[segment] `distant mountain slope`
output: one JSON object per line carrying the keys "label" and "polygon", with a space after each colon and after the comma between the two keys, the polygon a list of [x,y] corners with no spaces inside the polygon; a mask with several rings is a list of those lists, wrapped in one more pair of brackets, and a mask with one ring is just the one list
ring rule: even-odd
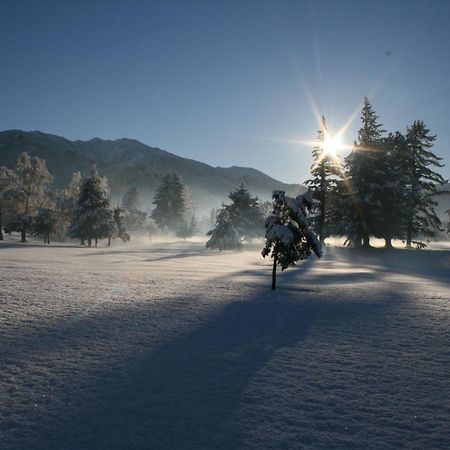
{"label": "distant mountain slope", "polygon": [[194,205],[200,210],[205,210],[226,200],[228,193],[236,188],[243,181],[251,192],[264,200],[269,199],[273,189],[281,189],[291,194],[296,194],[305,190],[301,185],[283,183],[255,169],[239,167],[224,168],[211,166],[197,161],[181,157],[157,148],[150,147],[136,140],[130,139],[104,140],[97,138],[86,141],[71,141],[61,137],[36,131],[28,132],[18,130],[0,131],[0,165],[14,167],[19,154],[24,151],[46,160],[49,170],[54,177],[55,186],[59,188],[68,184],[72,172],[79,171],[86,174],[95,161],[100,172],[108,177],[112,194],[118,199],[129,187],[136,186],[140,191],[146,206],[150,206],[153,194],[161,179],[167,171],[179,173],[190,191]]}

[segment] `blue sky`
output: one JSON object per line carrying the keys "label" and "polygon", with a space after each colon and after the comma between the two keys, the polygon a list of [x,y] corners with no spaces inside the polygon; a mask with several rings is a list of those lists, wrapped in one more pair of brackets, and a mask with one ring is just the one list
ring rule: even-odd
{"label": "blue sky", "polygon": [[[283,181],[300,183],[306,179],[311,160],[310,145],[293,142],[313,140],[319,127],[313,105],[326,116],[332,129],[338,130],[360,106],[363,96],[368,95],[386,130],[402,130],[415,119],[422,119],[437,136],[435,150],[448,164],[440,173],[450,179],[450,2],[444,0],[366,1],[362,0],[260,1],[67,1],[63,0],[45,1],[0,0],[0,130],[13,129],[38,130],[77,139],[130,137],[186,157],[221,166],[237,165],[255,167]],[[359,126],[359,113],[344,136],[351,144]]]}

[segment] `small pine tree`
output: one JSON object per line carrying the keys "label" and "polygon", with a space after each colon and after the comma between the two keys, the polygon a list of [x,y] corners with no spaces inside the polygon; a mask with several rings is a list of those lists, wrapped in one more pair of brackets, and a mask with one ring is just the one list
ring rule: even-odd
{"label": "small pine tree", "polygon": [[113,217],[113,213],[110,207],[106,192],[106,180],[100,177],[98,173],[95,164],[91,172],[91,176],[84,179],[80,189],[80,194],[72,222],[68,232],[69,236],[73,238],[78,238],[83,241],[87,240],[90,247],[93,240],[97,243],[98,239],[109,238],[115,234],[116,228]]}
{"label": "small pine tree", "polygon": [[284,191],[273,191],[273,214],[266,219],[266,243],[261,255],[265,257],[270,254],[273,259],[272,280],[272,290],[276,290],[276,273],[278,264],[283,271],[290,266],[294,266],[298,261],[308,258],[313,252],[319,259],[322,255],[322,250],[321,243],[313,232],[309,228],[307,220],[307,211],[311,208],[312,200],[312,193],[309,191],[304,194],[294,198],[286,196]]}
{"label": "small pine tree", "polygon": [[152,217],[160,229],[176,233],[182,223],[185,210],[184,186],[179,175],[172,173],[168,173],[163,177],[162,181],[155,194],[153,202],[156,206],[152,213]]}
{"label": "small pine tree", "polygon": [[213,249],[218,249],[219,251],[228,250],[241,250],[243,246],[233,225],[228,210],[224,207],[218,211],[215,227],[206,233],[210,238],[206,243],[206,248]]}
{"label": "small pine tree", "polygon": [[232,202],[232,204],[224,206],[228,212],[231,221],[238,235],[243,239],[250,239],[263,236],[264,226],[264,218],[261,212],[258,198],[251,195],[244,183],[241,183],[240,187],[228,195]]}
{"label": "small pine tree", "polygon": [[[124,209],[123,209],[118,206],[113,210],[113,219],[116,226],[116,230],[115,228],[116,234],[112,237],[117,237],[123,241],[124,242],[126,242],[130,240],[130,236],[127,232],[125,224],[125,213]],[[110,240],[109,238],[108,244],[110,244]]]}

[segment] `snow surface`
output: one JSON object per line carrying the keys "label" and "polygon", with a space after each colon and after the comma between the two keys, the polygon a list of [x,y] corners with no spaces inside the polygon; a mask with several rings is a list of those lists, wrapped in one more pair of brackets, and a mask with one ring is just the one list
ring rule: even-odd
{"label": "snow surface", "polygon": [[84,248],[67,245],[21,244],[11,241],[0,244],[0,366],[0,447],[7,449],[240,449],[450,449],[450,250],[384,252],[382,249],[365,256],[349,249],[328,248],[321,260],[311,259],[281,273],[275,293],[270,291],[271,262],[260,257],[261,245],[240,253],[205,251],[203,242],[113,243],[112,248]]}

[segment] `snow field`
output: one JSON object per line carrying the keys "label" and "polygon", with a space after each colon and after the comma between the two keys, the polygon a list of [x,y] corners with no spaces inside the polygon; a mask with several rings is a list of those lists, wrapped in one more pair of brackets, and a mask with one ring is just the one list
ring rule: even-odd
{"label": "snow field", "polygon": [[114,244],[109,248],[83,248],[60,245],[22,244],[11,241],[0,244],[0,331],[1,335],[0,382],[0,447],[10,449],[120,449],[196,448],[321,449],[446,449],[450,447],[450,253],[446,251],[376,251],[367,256],[347,249],[328,248],[322,260],[308,260],[280,275],[277,292],[270,292],[271,261],[260,257],[257,245],[241,253],[205,251],[203,241]]}

